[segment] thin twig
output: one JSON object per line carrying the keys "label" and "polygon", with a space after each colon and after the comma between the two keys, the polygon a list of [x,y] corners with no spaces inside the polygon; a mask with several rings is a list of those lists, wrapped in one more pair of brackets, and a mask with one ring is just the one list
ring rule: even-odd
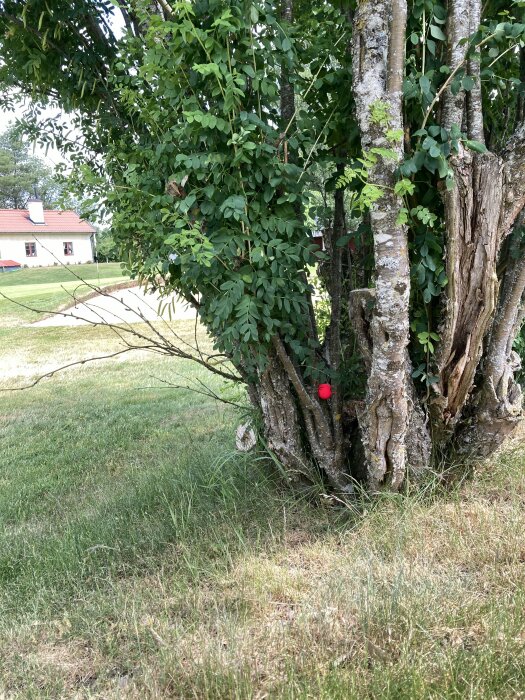
{"label": "thin twig", "polygon": [[85,364],[89,362],[112,358],[135,349],[141,349],[128,347],[110,354],[87,358],[64,365],[40,376],[33,382],[31,384],[20,387],[5,388],[1,388],[0,392],[16,391],[20,391],[32,388],[45,378],[49,378],[62,371],[71,367]]}

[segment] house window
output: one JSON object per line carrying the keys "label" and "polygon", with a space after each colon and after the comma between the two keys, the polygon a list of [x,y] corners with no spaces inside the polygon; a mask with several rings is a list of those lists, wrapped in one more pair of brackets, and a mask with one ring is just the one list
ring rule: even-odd
{"label": "house window", "polygon": [[36,257],[37,253],[36,252],[36,243],[32,242],[26,242],[25,245],[25,249],[26,257]]}
{"label": "house window", "polygon": [[73,243],[71,242],[65,242],[63,243],[64,255],[67,256],[72,256],[73,254]]}

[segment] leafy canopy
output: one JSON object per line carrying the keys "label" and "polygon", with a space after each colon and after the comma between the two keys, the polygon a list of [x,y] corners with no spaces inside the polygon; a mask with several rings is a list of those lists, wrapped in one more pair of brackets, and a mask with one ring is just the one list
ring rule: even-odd
{"label": "leafy canopy", "polygon": [[[450,157],[464,147],[483,152],[484,146],[467,138],[458,124],[447,131],[439,126],[439,98],[445,88],[470,92],[477,84],[463,65],[453,73],[447,63],[445,35],[446,5],[438,0],[414,0],[409,6],[406,76],[404,86],[406,133],[389,133],[387,116],[378,102],[376,119],[384,121],[385,147],[374,153],[361,150],[353,108],[350,44],[352,4],[296,2],[293,26],[281,20],[274,4],[260,0],[205,0],[173,2],[168,15],[152,14],[148,2],[122,3],[128,28],[118,40],[111,29],[114,8],[109,2],[86,0],[78,3],[4,0],[0,25],[5,66],[0,69],[0,80],[41,101],[57,101],[72,115],[83,142],[73,143],[66,125],[42,123],[36,110],[24,125],[42,140],[56,139],[75,161],[78,188],[92,190],[92,207],[102,205],[112,213],[115,240],[127,250],[127,264],[132,274],[154,283],[159,275],[187,298],[199,301],[201,315],[222,350],[254,367],[262,365],[272,336],[278,332],[307,372],[326,372],[319,361],[318,342],[309,330],[307,272],[324,257],[312,243],[311,232],[332,226],[334,192],[343,189],[347,211],[347,231],[337,244],[350,250],[357,284],[374,285],[371,240],[366,213],[383,194],[367,181],[373,158],[388,158],[389,141],[404,138],[406,154],[395,191],[404,201],[398,219],[409,227],[413,284],[412,305],[413,354],[421,377],[432,382],[428,367],[438,337],[439,297],[447,281],[442,260],[444,228],[440,189],[451,186]],[[488,146],[499,149],[523,111],[519,56],[525,37],[522,3],[487,2],[480,30],[468,38],[469,55],[480,61]],[[281,118],[279,84],[285,73],[297,95],[292,119]]]}

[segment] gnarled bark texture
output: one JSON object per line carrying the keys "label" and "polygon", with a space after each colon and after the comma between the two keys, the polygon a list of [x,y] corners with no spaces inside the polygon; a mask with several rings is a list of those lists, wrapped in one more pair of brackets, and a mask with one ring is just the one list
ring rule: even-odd
{"label": "gnarled bark texture", "polygon": [[521,366],[519,355],[513,350],[513,342],[519,331],[525,317],[525,258],[519,245],[515,245],[516,258],[512,259],[505,273],[498,306],[481,371],[480,389],[474,397],[472,417],[460,432],[458,438],[459,451],[485,458],[496,451],[506,438],[510,437],[522,418],[522,390],[514,375]]}
{"label": "gnarled bark texture", "polygon": [[501,240],[500,215],[503,198],[503,180],[501,159],[492,154],[473,154],[464,150],[451,161],[455,179],[453,189],[444,195],[447,237],[446,266],[448,281],[446,306],[437,361],[439,380],[433,405],[436,426],[440,427],[442,439],[453,434],[454,428],[461,417],[468,395],[472,388],[477,367],[483,351],[483,340],[490,325],[496,304],[498,285],[496,267]]}
{"label": "gnarled bark texture", "polygon": [[[345,470],[344,438],[342,426],[342,396],[338,387],[334,387],[334,395],[329,405],[323,405],[316,394],[315,387],[306,380],[280,336],[276,335],[273,339],[267,367],[260,375],[257,386],[252,385],[251,395],[252,403],[261,409],[267,442],[292,479],[300,474],[312,479],[314,463],[327,479],[334,490],[344,493],[352,490],[349,475]],[[339,341],[341,310],[340,286],[341,282],[341,254],[338,248],[331,261],[330,278],[333,287],[330,291],[333,298],[331,320],[326,346],[329,367],[336,372],[339,364]],[[289,81],[288,73],[284,65],[281,71],[280,100],[282,127],[282,138],[286,140],[286,130],[292,119],[295,109],[295,99],[293,86]],[[341,192],[336,196],[333,237],[342,235],[344,226],[344,211]],[[285,30],[293,21],[293,0],[282,0],[281,16]],[[315,322],[311,298],[308,294],[310,332],[316,336]],[[294,153],[289,154],[285,140],[284,145],[285,158],[294,161]]]}
{"label": "gnarled bark texture", "polygon": [[[454,444],[462,451],[475,455],[487,455],[493,452],[521,418],[521,392],[513,377],[516,361],[511,347],[521,322],[520,302],[524,282],[520,261],[508,267],[503,283],[497,278],[497,266],[502,244],[525,203],[525,182],[524,159],[525,128],[523,124],[516,132],[501,155],[488,152],[481,154],[463,150],[449,161],[455,177],[453,187],[443,195],[446,226],[446,268],[448,280],[440,341],[436,359],[439,381],[433,388],[432,411],[435,445],[442,452]],[[453,71],[465,65],[477,83],[467,96],[461,91],[455,95],[449,90],[445,93],[442,114],[442,125],[448,129],[453,125],[466,128],[468,136],[484,144],[483,117],[479,79],[479,62],[467,57],[467,43],[460,41],[474,32],[480,23],[480,1],[452,0],[449,7],[448,28],[449,60]]]}
{"label": "gnarled bark texture", "polygon": [[[406,0],[383,0],[373,4],[366,2],[359,3],[354,22],[353,54],[355,99],[363,149],[367,150],[373,147],[394,148],[396,160],[380,158],[370,174],[370,182],[383,188],[384,194],[371,211],[375,264],[375,302],[369,330],[370,342],[370,356],[366,403],[360,417],[370,485],[374,490],[386,486],[395,490],[401,486],[407,469],[407,438],[412,410],[410,367],[407,350],[408,343],[410,280],[407,232],[397,221],[402,202],[393,192],[396,168],[404,156],[402,138],[392,145],[386,138],[386,129],[402,130],[402,85],[406,21]],[[386,106],[388,114],[387,124],[373,115],[381,109],[381,105]]]}

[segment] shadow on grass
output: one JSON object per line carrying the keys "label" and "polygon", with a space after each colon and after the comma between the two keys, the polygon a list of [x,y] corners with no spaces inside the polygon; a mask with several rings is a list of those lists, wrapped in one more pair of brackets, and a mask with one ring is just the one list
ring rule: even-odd
{"label": "shadow on grass", "polygon": [[292,497],[268,471],[267,465],[249,456],[225,454],[213,460],[207,452],[198,457],[178,459],[176,473],[164,463],[155,474],[142,475],[109,494],[102,493],[86,500],[81,508],[46,520],[28,520],[25,525],[6,529],[0,548],[0,584],[3,590],[3,614],[12,618],[38,606],[45,610],[52,607],[54,613],[71,602],[71,597],[86,594],[86,590],[110,584],[112,579],[148,575],[168,561],[182,588],[200,584],[207,578],[225,574],[237,557],[254,554],[280,542],[288,529],[299,525],[318,532],[329,522],[328,513],[311,513],[311,506]]}

